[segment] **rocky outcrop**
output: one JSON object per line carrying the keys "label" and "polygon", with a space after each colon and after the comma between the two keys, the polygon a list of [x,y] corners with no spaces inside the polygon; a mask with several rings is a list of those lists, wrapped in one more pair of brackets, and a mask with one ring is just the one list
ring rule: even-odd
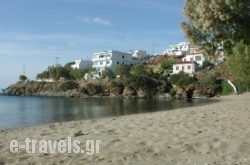
{"label": "rocky outcrop", "polygon": [[[132,87],[125,87],[121,84],[103,83],[105,84],[99,83],[91,83],[93,82],[88,83],[76,82],[78,83],[54,82],[49,83],[47,82],[43,82],[25,81],[21,81],[14,84],[12,85],[7,88],[4,93],[5,95],[20,96],[38,96],[61,97],[104,97],[108,96],[114,97],[137,98],[142,98],[147,97],[151,95],[149,91],[146,89],[136,89]],[[75,85],[73,87],[67,86],[64,84],[71,84]]]}
{"label": "rocky outcrop", "polygon": [[146,98],[150,96],[150,92],[146,89],[142,88],[139,88],[137,92],[138,97],[142,98]]}
{"label": "rocky outcrop", "polygon": [[214,90],[206,86],[200,85],[202,84],[195,83],[193,84],[191,84],[185,87],[178,86],[174,86],[174,90],[176,94],[175,93],[175,98],[179,99],[184,98],[203,98],[212,97],[216,94]]}
{"label": "rocky outcrop", "polygon": [[135,89],[131,87],[125,87],[123,91],[123,94],[121,94],[125,97],[136,97],[137,93]]}
{"label": "rocky outcrop", "polygon": [[155,89],[151,89],[141,88],[137,89],[127,86],[125,88],[121,82],[112,83],[108,81],[100,83],[101,82],[72,82],[68,81],[64,82],[45,82],[24,81],[20,81],[10,86],[4,90],[4,94],[8,95],[21,96],[42,96],[65,97],[111,97],[138,98],[143,98],[152,97],[160,95],[166,95],[167,91],[172,91],[173,88],[175,94],[175,98],[179,99],[184,98],[192,98],[211,97],[215,95],[214,90],[206,86],[202,86],[201,84],[191,84],[185,87],[181,86],[177,86],[173,85],[173,87],[168,84],[161,83],[161,84],[155,87]]}
{"label": "rocky outcrop", "polygon": [[92,83],[88,84],[87,84],[86,88],[86,92],[88,93],[85,93],[91,96],[97,95],[103,93],[102,91],[103,91],[101,86],[100,85],[90,84]]}
{"label": "rocky outcrop", "polygon": [[175,92],[175,98],[179,99],[182,98],[185,90],[184,88],[179,86],[175,86],[174,88]]}

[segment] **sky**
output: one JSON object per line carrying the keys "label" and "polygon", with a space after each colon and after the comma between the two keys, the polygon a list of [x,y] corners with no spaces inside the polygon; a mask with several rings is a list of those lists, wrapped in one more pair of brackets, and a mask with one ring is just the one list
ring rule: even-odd
{"label": "sky", "polygon": [[0,0],[0,73],[1,77],[0,82],[0,88],[6,88],[7,86],[16,82],[21,74],[25,73],[29,79],[33,80],[36,76],[48,67],[56,63],[56,56],[58,60],[62,65],[79,59],[85,59],[90,60],[93,53],[110,49],[128,52],[128,51],[141,49],[145,50],[150,54],[163,52],[170,45],[186,40],[183,32],[180,27],[180,23],[185,20],[183,13],[184,0],[86,0]]}

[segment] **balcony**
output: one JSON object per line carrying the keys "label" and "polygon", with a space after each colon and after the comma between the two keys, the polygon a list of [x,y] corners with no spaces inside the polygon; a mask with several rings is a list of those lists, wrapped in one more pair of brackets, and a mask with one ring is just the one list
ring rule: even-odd
{"label": "balcony", "polygon": [[101,57],[95,57],[91,60],[94,62],[99,61],[104,61],[111,60],[111,57],[104,57],[106,56],[99,58]]}

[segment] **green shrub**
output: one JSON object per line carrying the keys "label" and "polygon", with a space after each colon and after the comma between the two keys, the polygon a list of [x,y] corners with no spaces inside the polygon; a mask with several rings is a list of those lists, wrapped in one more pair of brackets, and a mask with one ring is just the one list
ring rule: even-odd
{"label": "green shrub", "polygon": [[178,73],[180,74],[175,74],[170,76],[170,82],[173,84],[181,86],[186,86],[193,83],[197,81],[198,80],[194,77],[191,77],[187,74],[183,72]]}
{"label": "green shrub", "polygon": [[121,77],[129,75],[130,73],[129,74],[130,70],[130,66],[128,65],[122,64],[120,64],[116,66],[115,70],[115,74],[118,75],[123,76]]}
{"label": "green shrub", "polygon": [[170,60],[167,60],[161,63],[161,68],[164,70],[172,70],[174,62]]}
{"label": "green shrub", "polygon": [[123,86],[124,88],[123,83],[116,81],[112,80],[114,81],[111,81],[111,85],[112,87],[116,87],[123,88]]}
{"label": "green shrub", "polygon": [[27,80],[27,77],[24,75],[20,75],[19,78],[20,81],[24,81]]}
{"label": "green shrub", "polygon": [[199,80],[200,82],[201,83],[205,85],[206,87],[210,88],[215,91],[220,91],[221,93],[221,82],[218,80],[216,79],[219,77],[219,73],[211,73],[207,75],[205,76],[207,77],[203,77],[205,78]]}
{"label": "green shrub", "polygon": [[203,68],[207,68],[208,67],[213,65],[209,62],[211,61],[205,60],[203,63]]}
{"label": "green shrub", "polygon": [[129,86],[135,88],[144,88],[151,89],[156,87],[157,85],[155,80],[150,78],[151,77],[140,75],[132,75],[128,77],[127,77],[124,82],[125,87],[126,86]]}
{"label": "green shrub", "polygon": [[170,89],[170,95],[171,97],[175,97],[176,91],[174,89]]}
{"label": "green shrub", "polygon": [[248,87],[247,83],[241,80],[238,79],[234,81],[234,85],[236,86],[237,92],[242,93],[247,91]]}
{"label": "green shrub", "polygon": [[102,73],[102,78],[107,78],[112,79],[110,78],[115,78],[115,74],[114,71],[108,68],[106,68]]}
{"label": "green shrub", "polygon": [[78,85],[76,82],[72,81],[65,81],[67,82],[63,82],[60,87],[61,89],[61,90],[65,91],[70,90],[77,88],[77,84]]}
{"label": "green shrub", "polygon": [[233,88],[227,81],[223,81],[221,84],[221,88],[222,92],[221,90],[221,95],[228,95],[234,92]]}

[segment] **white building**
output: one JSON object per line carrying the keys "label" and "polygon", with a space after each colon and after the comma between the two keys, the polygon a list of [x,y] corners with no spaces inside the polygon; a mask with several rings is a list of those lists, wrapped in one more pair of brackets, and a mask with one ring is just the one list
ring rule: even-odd
{"label": "white building", "polygon": [[92,67],[99,71],[103,71],[106,68],[115,69],[116,66],[120,64],[124,64],[128,65],[137,63],[141,62],[137,59],[132,57],[132,53],[122,52],[114,50],[108,50],[110,51],[106,51],[95,53],[94,52],[94,56],[92,60],[93,64]]}
{"label": "white building", "polygon": [[92,63],[92,61],[88,60],[84,60],[80,59],[82,60],[75,60],[75,64],[74,64],[70,66],[74,69],[82,69],[91,67]]}
{"label": "white building", "polygon": [[203,66],[203,64],[205,60],[209,60],[207,58],[207,56],[206,56],[201,53],[199,54],[193,54],[187,55],[184,57],[182,59],[183,62],[196,62],[199,66],[201,69]]}
{"label": "white building", "polygon": [[181,72],[181,71],[190,75],[192,75],[197,71],[199,67],[197,63],[195,62],[180,62],[182,63],[177,63],[173,65],[173,74],[177,74]]}
{"label": "white building", "polygon": [[98,52],[93,54],[92,63],[93,65],[91,66],[97,70],[95,71],[90,73],[86,73],[84,76],[85,79],[92,79],[101,78],[102,74],[103,71],[107,68],[114,70],[115,69],[117,65],[122,64],[129,65],[134,64],[141,63],[146,56],[147,58],[147,54],[146,51],[142,50],[137,50],[129,52],[123,52],[115,50],[108,50],[110,51],[106,51]]}
{"label": "white building", "polygon": [[163,54],[166,54],[176,56],[183,56],[189,53],[190,49],[190,43],[188,42],[181,42],[175,45],[170,45],[169,48],[164,51]]}
{"label": "white building", "polygon": [[136,50],[132,52],[132,57],[139,59],[145,59],[143,58],[147,57],[147,52],[144,50]]}

